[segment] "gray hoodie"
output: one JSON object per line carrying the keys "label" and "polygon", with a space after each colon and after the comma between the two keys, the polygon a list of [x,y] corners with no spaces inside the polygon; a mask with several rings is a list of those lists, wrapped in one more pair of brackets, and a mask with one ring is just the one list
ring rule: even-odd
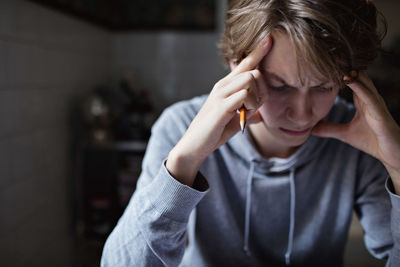
{"label": "gray hoodie", "polygon": [[[192,187],[181,184],[169,174],[165,167],[165,161],[169,152],[183,135],[208,96],[203,96],[178,103],[165,110],[153,127],[136,190],[119,222],[107,240],[104,248],[101,262],[102,266],[296,266],[341,266],[353,209],[357,213],[365,233],[364,238],[367,249],[377,258],[387,258],[389,266],[400,266],[400,197],[394,194],[393,186],[384,167],[378,160],[336,139],[324,139],[313,136],[290,158],[263,158],[255,149],[248,133],[239,133],[210,155],[203,163]],[[354,108],[338,98],[325,120],[343,123],[349,121],[354,113]]]}

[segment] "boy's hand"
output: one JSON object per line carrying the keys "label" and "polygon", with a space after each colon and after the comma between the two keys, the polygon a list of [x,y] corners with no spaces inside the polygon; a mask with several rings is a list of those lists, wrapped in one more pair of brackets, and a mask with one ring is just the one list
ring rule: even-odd
{"label": "boy's hand", "polygon": [[225,77],[216,83],[209,96],[204,104],[177,145],[171,150],[167,161],[166,166],[171,175],[185,184],[191,186],[200,166],[207,156],[220,146],[227,142],[232,136],[240,130],[239,116],[235,111],[244,105],[248,111],[246,116],[248,124],[258,122],[262,119],[256,110],[261,105],[259,91],[266,91],[266,86],[260,72],[257,68],[260,62],[268,53],[272,44],[272,38],[269,36],[264,40]]}
{"label": "boy's hand", "polygon": [[[393,182],[397,193],[400,193],[400,128],[391,115],[383,99],[368,76],[364,72],[360,72],[357,80],[347,85],[352,89],[354,102],[356,109],[356,114],[350,123],[346,124],[336,124],[324,122],[320,122],[313,130],[313,134],[318,136],[335,138],[347,143],[375,157],[383,163],[391,176]],[[350,79],[346,76],[345,79]]]}

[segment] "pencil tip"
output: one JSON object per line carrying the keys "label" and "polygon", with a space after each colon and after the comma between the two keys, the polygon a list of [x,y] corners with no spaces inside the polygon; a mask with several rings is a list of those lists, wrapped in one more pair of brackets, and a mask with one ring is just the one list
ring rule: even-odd
{"label": "pencil tip", "polygon": [[240,125],[242,133],[244,133],[245,127],[245,122],[244,121],[240,121]]}

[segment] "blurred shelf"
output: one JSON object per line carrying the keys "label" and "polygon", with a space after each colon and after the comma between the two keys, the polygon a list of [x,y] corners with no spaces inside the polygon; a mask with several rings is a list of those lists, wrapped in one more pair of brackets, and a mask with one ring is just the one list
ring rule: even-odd
{"label": "blurred shelf", "polygon": [[87,237],[93,239],[105,239],[110,233],[118,221],[136,188],[136,183],[141,172],[141,167],[142,161],[147,145],[147,141],[125,141],[121,142],[101,142],[95,143],[89,142],[85,142],[81,145],[79,154],[80,162],[78,169],[77,191],[78,193],[78,205],[79,215],[76,224],[81,226],[80,231]]}
{"label": "blurred shelf", "polygon": [[145,151],[147,145],[147,141],[120,141],[118,142],[90,143],[89,142],[88,147],[95,148],[104,149],[108,149],[122,151],[136,151],[140,152]]}

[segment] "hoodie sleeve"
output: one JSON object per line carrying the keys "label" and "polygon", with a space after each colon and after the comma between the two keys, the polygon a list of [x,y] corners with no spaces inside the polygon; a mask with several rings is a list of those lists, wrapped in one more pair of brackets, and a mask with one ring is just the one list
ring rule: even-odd
{"label": "hoodie sleeve", "polygon": [[388,266],[400,266],[400,196],[396,194],[395,193],[394,187],[392,183],[391,178],[388,178],[386,182],[386,189],[390,196],[391,204],[392,204],[391,219],[391,229],[393,237],[394,244],[391,252],[390,259],[388,263]]}
{"label": "hoodie sleeve", "polygon": [[178,266],[182,259],[184,253],[186,240],[186,229],[190,213],[207,192],[208,184],[204,177],[199,172],[196,178],[194,189],[180,183],[170,175],[165,166],[165,159],[169,152],[178,141],[187,127],[187,122],[177,121],[176,110],[167,109],[152,128],[152,135],[149,141],[142,166],[142,172],[139,178],[136,190],[118,223],[106,241],[103,251],[101,262],[101,266]]}
{"label": "hoodie sleeve", "polygon": [[400,198],[392,193],[388,189],[388,183],[390,186],[390,180],[388,180],[388,175],[385,168],[379,161],[364,153],[362,153],[360,161],[356,192],[355,209],[364,231],[364,241],[367,249],[373,256],[379,259],[387,259],[387,266],[400,266],[400,256],[399,252],[400,238]]}

